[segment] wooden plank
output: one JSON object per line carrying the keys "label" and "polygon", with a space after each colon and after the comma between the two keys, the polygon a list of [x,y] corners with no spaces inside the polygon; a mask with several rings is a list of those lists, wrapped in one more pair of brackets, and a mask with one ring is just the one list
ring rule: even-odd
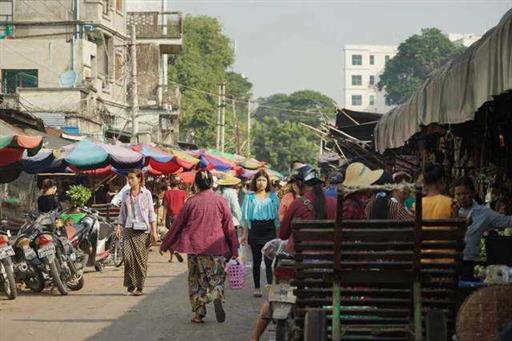
{"label": "wooden plank", "polygon": [[413,220],[382,220],[344,220],[342,226],[343,229],[348,228],[353,228],[368,229],[366,228],[375,229],[381,229],[394,228],[392,229],[401,228],[412,228],[415,226]]}
{"label": "wooden plank", "polygon": [[291,224],[292,232],[296,230],[309,229],[330,229],[334,231],[335,224],[335,220],[310,220],[304,221],[306,220],[294,220]]}
{"label": "wooden plank", "polygon": [[340,242],[345,241],[353,240],[360,241],[383,242],[404,242],[411,241],[414,236],[414,230],[411,228],[406,228],[402,229],[346,229],[342,230]]}
{"label": "wooden plank", "polygon": [[433,240],[453,241],[459,240],[464,238],[465,232],[461,230],[451,229],[422,229],[421,234],[422,232],[422,241]]}
{"label": "wooden plank", "polygon": [[309,241],[311,240],[316,242],[321,241],[334,241],[334,230],[330,229],[314,229],[316,230],[308,229],[302,229],[300,230],[295,230],[293,233],[294,240],[298,242],[303,241]]}
{"label": "wooden plank", "polygon": [[[342,305],[351,306],[364,306],[387,307],[408,307],[411,303],[412,299],[394,298],[377,298],[355,299],[345,297],[341,297],[340,302]],[[319,297],[315,297],[309,298],[310,297],[299,300],[297,304],[302,307],[313,306],[331,306],[333,301],[331,297],[323,298]]]}
{"label": "wooden plank", "polygon": [[295,241],[295,250],[297,254],[299,254],[305,251],[310,250],[324,250],[328,251],[332,253],[333,251],[334,246],[334,242],[332,241],[323,242],[313,241]]}
{"label": "wooden plank", "polygon": [[[374,297],[391,297],[406,298],[411,295],[411,290],[403,289],[348,289],[341,286],[341,291],[343,295],[357,296]],[[304,298],[311,297],[332,296],[332,288],[303,288],[301,289],[297,289],[294,291],[297,297]]]}
{"label": "wooden plank", "polygon": [[424,219],[426,220],[422,220],[422,226],[429,227],[443,227],[441,226],[450,227],[456,227],[460,229],[464,229],[466,225],[466,221],[463,219],[444,219],[432,220]]}
{"label": "wooden plank", "polygon": [[[375,308],[361,307],[359,308],[355,307],[351,307],[341,306],[341,315],[371,315],[373,314],[379,316],[409,316],[410,310],[406,308],[380,308],[382,309]],[[325,311],[327,315],[332,315],[332,309],[318,308],[313,309],[311,308],[296,308],[296,313],[303,316],[309,310],[320,310]]]}
{"label": "wooden plank", "polygon": [[395,271],[391,270],[375,271],[366,271],[350,270],[337,275],[339,276],[343,284],[403,284],[412,283],[413,275],[412,271]]}

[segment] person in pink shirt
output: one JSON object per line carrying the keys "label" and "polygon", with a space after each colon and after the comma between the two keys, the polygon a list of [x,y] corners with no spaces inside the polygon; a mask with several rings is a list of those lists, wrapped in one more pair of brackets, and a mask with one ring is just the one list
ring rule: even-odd
{"label": "person in pink shirt", "polygon": [[197,193],[186,201],[184,206],[174,221],[171,229],[165,237],[160,248],[160,252],[179,252],[188,254],[188,272],[189,296],[194,315],[192,319],[193,323],[202,323],[206,313],[206,304],[213,301],[217,322],[224,322],[225,314],[222,304],[224,297],[224,285],[226,277],[225,268],[227,258],[238,258],[238,240],[233,224],[232,215],[225,199],[212,191],[214,181],[212,174],[205,169],[196,173],[194,185]]}

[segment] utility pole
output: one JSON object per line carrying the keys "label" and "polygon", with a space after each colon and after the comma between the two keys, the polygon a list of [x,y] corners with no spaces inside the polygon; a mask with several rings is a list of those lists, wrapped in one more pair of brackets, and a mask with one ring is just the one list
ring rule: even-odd
{"label": "utility pole", "polygon": [[221,133],[220,138],[221,148],[221,152],[224,152],[225,144],[225,115],[226,101],[225,94],[226,96],[225,87],[225,82],[223,82],[221,86],[222,91],[222,95],[221,116]]}
{"label": "utility pole", "polygon": [[250,103],[251,105],[250,98],[247,102],[247,155],[248,157],[251,153],[251,114]]}
{"label": "utility pole", "polygon": [[232,98],[232,109],[235,121],[236,126],[235,127],[235,132],[236,150],[236,154],[240,155],[240,126],[238,118],[236,114],[236,109],[235,100],[236,99]]}
{"label": "utility pole", "polygon": [[220,138],[221,132],[220,134],[221,122],[221,116],[222,96],[222,86],[220,83],[218,86],[218,109],[217,113],[216,130],[216,149],[220,151]]}
{"label": "utility pole", "polygon": [[131,144],[138,144],[138,124],[137,120],[138,112],[138,98],[137,75],[137,56],[136,33],[136,29],[135,25],[131,25],[131,40],[130,45],[131,67],[131,95],[132,99],[131,106],[132,129]]}

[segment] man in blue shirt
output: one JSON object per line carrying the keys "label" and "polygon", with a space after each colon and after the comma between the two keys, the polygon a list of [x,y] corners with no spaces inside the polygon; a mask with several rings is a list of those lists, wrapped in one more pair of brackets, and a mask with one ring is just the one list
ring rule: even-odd
{"label": "man in blue shirt", "polygon": [[480,205],[474,200],[475,194],[475,188],[472,180],[467,177],[462,177],[456,181],[454,188],[454,192],[456,203],[458,207],[458,216],[467,219],[470,223],[465,235],[465,246],[463,254],[463,269],[462,273],[463,279],[473,279],[473,268],[480,259],[480,244],[483,233],[491,229],[503,229],[508,227],[512,227],[512,216],[508,216],[498,213],[487,207]]}

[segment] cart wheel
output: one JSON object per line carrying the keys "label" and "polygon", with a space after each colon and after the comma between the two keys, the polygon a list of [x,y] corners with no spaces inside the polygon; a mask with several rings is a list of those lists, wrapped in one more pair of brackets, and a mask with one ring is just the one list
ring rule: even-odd
{"label": "cart wheel", "polygon": [[427,312],[426,317],[426,341],[447,341],[447,326],[446,317],[443,311],[438,309],[434,309]]}
{"label": "cart wheel", "polygon": [[305,318],[304,337],[304,341],[322,341],[327,340],[326,333],[327,330],[326,325],[326,312],[322,310],[311,310],[306,312]]}

